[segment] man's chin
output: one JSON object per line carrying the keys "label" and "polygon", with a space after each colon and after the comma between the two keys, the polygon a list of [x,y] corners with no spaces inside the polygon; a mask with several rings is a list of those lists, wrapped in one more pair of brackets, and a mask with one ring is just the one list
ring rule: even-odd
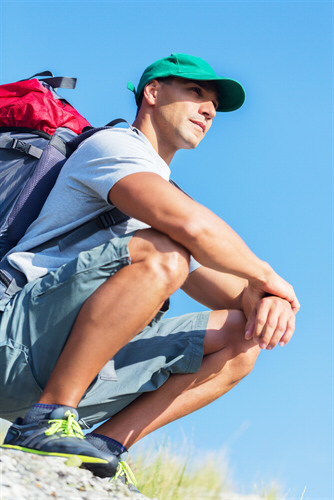
{"label": "man's chin", "polygon": [[186,144],[183,149],[195,149],[201,141],[202,139],[202,137],[200,138],[194,135],[194,136],[189,137],[189,139],[184,143]]}
{"label": "man's chin", "polygon": [[195,149],[197,147],[198,143],[194,144],[190,144],[188,143],[187,145],[183,145],[185,146],[179,149],[183,149],[188,150]]}

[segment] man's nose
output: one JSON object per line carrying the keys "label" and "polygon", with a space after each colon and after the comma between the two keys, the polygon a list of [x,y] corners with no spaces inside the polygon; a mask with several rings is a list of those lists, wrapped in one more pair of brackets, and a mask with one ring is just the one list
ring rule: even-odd
{"label": "man's nose", "polygon": [[200,112],[207,118],[212,119],[216,116],[216,110],[213,102],[211,101],[206,101],[202,103],[201,106]]}

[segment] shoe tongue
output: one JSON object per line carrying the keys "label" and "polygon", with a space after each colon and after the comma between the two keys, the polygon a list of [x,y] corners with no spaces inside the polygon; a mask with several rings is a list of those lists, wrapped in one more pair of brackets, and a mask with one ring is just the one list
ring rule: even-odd
{"label": "shoe tongue", "polygon": [[49,419],[64,419],[68,418],[70,414],[74,414],[76,420],[78,421],[79,419],[79,415],[76,409],[66,406],[62,406],[58,408],[57,408],[50,413]]}

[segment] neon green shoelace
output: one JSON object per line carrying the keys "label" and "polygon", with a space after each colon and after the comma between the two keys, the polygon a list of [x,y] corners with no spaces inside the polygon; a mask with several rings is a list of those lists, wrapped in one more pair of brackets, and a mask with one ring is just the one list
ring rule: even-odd
{"label": "neon green shoelace", "polygon": [[131,483],[137,488],[138,485],[135,477],[130,467],[126,462],[122,461],[120,461],[115,475],[112,479],[113,481],[119,478],[121,479],[124,475],[126,484]]}
{"label": "neon green shoelace", "polygon": [[73,413],[69,413],[68,418],[66,419],[55,419],[48,422],[51,425],[49,429],[45,431],[45,434],[49,436],[54,434],[58,432],[62,432],[61,436],[63,437],[67,436],[71,437],[75,437],[85,439],[82,430]]}

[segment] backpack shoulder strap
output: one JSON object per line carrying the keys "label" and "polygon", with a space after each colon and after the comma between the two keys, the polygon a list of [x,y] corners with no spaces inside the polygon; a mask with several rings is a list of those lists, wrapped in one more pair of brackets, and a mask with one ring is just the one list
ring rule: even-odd
{"label": "backpack shoulder strap", "polygon": [[132,125],[129,124],[125,119],[119,118],[110,122],[106,125],[102,127],[86,127],[82,133],[68,142],[68,145],[74,152],[82,142],[90,137],[95,134],[95,133],[100,131],[109,129],[114,127],[120,123],[127,123],[131,129],[133,129]]}

